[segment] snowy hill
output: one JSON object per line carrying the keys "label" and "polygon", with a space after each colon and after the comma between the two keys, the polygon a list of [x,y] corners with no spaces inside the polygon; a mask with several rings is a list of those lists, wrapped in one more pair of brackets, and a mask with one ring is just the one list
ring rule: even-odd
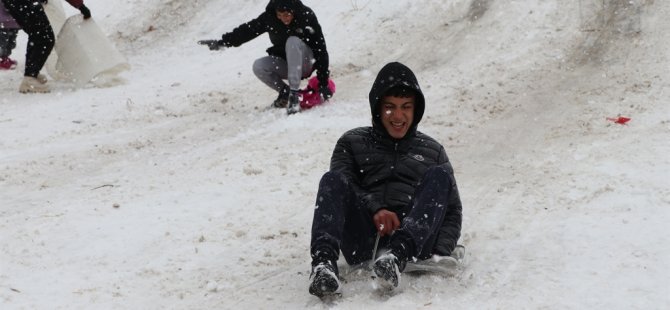
{"label": "snowy hill", "polygon": [[[194,42],[214,38],[261,13],[268,1],[190,1],[87,1],[93,16],[133,67],[122,75],[126,82],[112,87],[75,89],[67,83],[52,81],[52,94],[23,95],[16,92],[22,76],[26,38],[22,33],[13,55],[20,63],[18,70],[0,73],[0,309],[208,309],[333,308],[464,309],[520,308],[597,309],[670,309],[670,240],[664,226],[670,221],[670,156],[670,112],[667,69],[670,64],[670,2],[649,0],[513,1],[469,0],[303,1],[315,11],[325,32],[337,92],[331,103],[287,118],[284,111],[263,111],[276,95],[255,79],[250,67],[270,43],[265,35],[238,48],[212,52]],[[400,290],[389,296],[375,292],[364,274],[344,283],[343,297],[327,305],[307,293],[309,270],[309,232],[318,179],[327,169],[334,142],[347,129],[370,124],[367,95],[377,71],[388,61],[401,61],[414,70],[426,94],[426,113],[418,129],[442,141],[455,168],[464,208],[462,244],[467,247],[467,267],[452,276],[404,276]],[[625,126],[605,119],[620,115],[632,118]]]}

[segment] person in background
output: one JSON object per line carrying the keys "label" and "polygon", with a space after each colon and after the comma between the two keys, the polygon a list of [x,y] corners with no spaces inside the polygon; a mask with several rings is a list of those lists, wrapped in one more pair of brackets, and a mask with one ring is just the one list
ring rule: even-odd
{"label": "person in background", "polygon": [[452,167],[443,146],[428,135],[416,130],[424,114],[425,100],[416,78],[412,71],[403,64],[393,62],[384,66],[378,74],[369,95],[373,126],[355,128],[343,134],[337,142],[332,154],[329,171],[320,179],[312,223],[310,253],[312,257],[309,293],[321,297],[336,294],[340,286],[337,261],[341,252],[348,264],[355,265],[374,259],[377,243],[383,250],[374,262],[373,273],[382,288],[393,289],[399,285],[401,273],[409,260],[452,255],[461,233],[462,207]]}
{"label": "person in background", "polygon": [[[264,12],[254,19],[237,27],[231,32],[223,34],[221,40],[200,40],[199,44],[206,45],[212,50],[217,50],[223,47],[237,47],[267,32],[269,36],[272,46],[266,50],[268,56],[257,59],[253,65],[253,72],[261,81],[279,93],[271,106],[275,108],[286,108],[289,115],[300,111],[299,98],[300,83],[302,79],[309,77],[316,70],[319,83],[319,91],[324,100],[331,99],[333,92],[328,87],[329,73],[329,57],[321,27],[314,12],[299,0],[270,0]],[[288,79],[288,85],[283,81]]]}
{"label": "person in background", "polygon": [[18,65],[16,61],[10,58],[12,51],[16,46],[16,39],[20,27],[5,8],[3,3],[0,0],[0,70],[7,70],[14,69]]}
{"label": "person in background", "polygon": [[[26,50],[26,61],[24,74],[24,78],[19,87],[20,93],[45,93],[50,91],[46,76],[39,74],[55,44],[55,36],[53,30],[42,5],[47,3],[47,0],[1,0],[7,10],[20,27],[24,31],[28,34],[28,42]],[[65,0],[71,5],[79,10],[86,20],[91,17],[91,11],[83,4],[83,0]]]}

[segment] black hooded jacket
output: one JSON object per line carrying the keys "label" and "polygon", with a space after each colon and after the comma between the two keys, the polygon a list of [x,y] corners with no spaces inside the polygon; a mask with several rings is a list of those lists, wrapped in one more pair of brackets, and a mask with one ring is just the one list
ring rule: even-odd
{"label": "black hooded jacket", "polygon": [[[450,172],[451,188],[446,188],[449,192],[449,203],[443,224],[440,229],[437,242],[433,250],[433,254],[449,255],[454,248],[460,236],[462,217],[462,208],[452,168],[442,145],[432,138],[418,131],[417,126],[423,115],[425,107],[425,100],[415,76],[409,68],[397,62],[388,64],[380,71],[370,92],[369,97],[373,127],[359,127],[346,132],[338,141],[332,154],[330,167],[331,171],[337,171],[345,174],[355,190],[360,203],[373,215],[380,209],[386,209],[395,212],[401,221],[408,212],[416,187],[427,170],[433,166],[441,165]],[[408,86],[416,91],[414,121],[407,133],[402,139],[395,139],[388,134],[381,121],[380,114],[380,100],[385,92],[391,88],[400,85]]]}
{"label": "black hooded jacket", "polygon": [[[317,75],[320,85],[327,85],[329,76],[329,57],[321,27],[312,9],[302,4],[301,0],[270,0],[264,12],[254,19],[237,27],[232,31],[222,35],[223,44],[228,47],[237,47],[267,32],[273,45],[266,50],[269,55],[286,59],[285,44],[287,40],[290,36],[296,36],[309,46],[313,53],[315,60],[313,68],[317,71]],[[276,17],[276,10],[279,6],[282,10],[289,9],[293,12],[294,18],[290,25],[286,26]]]}

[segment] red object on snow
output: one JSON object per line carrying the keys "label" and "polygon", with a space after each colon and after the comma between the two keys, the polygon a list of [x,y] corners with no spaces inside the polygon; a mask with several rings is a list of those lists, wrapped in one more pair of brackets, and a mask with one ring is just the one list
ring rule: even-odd
{"label": "red object on snow", "polygon": [[[317,77],[315,76],[308,80],[308,85],[301,91],[302,95],[302,99],[300,103],[301,109],[308,109],[313,107],[322,103],[322,99],[318,91],[319,87],[319,83]],[[336,88],[335,83],[330,79],[328,81],[328,87],[334,95]]]}
{"label": "red object on snow", "polygon": [[625,125],[629,120],[630,122],[631,118],[619,116],[620,117],[614,118],[612,118],[608,117],[607,120],[611,121],[618,124]]}

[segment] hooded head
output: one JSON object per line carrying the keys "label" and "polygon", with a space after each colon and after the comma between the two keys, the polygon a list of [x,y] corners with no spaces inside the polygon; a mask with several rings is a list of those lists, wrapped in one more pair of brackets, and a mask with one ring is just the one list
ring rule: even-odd
{"label": "hooded head", "polygon": [[266,7],[266,12],[271,15],[274,15],[282,23],[288,27],[293,21],[296,15],[300,14],[302,5],[302,2],[299,0],[271,0]]}
{"label": "hooded head", "polygon": [[379,72],[369,93],[369,101],[371,110],[373,127],[386,133],[386,130],[382,122],[380,111],[381,99],[389,94],[389,90],[393,89],[404,88],[413,91],[415,96],[413,120],[407,132],[406,136],[414,133],[423,115],[425,108],[425,100],[417,80],[414,74],[407,66],[397,62],[392,62],[384,66]]}
{"label": "hooded head", "polygon": [[299,8],[301,4],[300,0],[271,0],[269,4],[268,3],[268,8],[273,8],[271,9],[275,11],[286,12],[295,12],[295,10]]}

